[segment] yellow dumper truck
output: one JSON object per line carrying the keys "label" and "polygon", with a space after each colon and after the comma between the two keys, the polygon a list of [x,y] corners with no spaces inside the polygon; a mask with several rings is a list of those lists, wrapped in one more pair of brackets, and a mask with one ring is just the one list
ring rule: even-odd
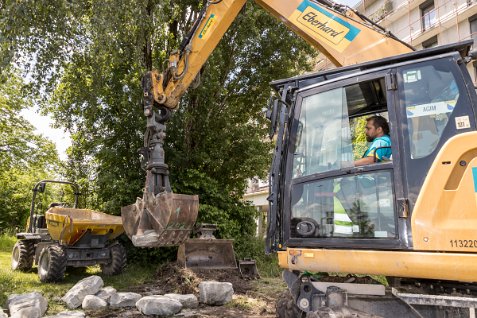
{"label": "yellow dumper truck", "polygon": [[[18,240],[13,249],[11,266],[13,270],[30,271],[34,263],[38,266],[38,274],[41,282],[53,282],[62,280],[67,266],[74,267],[84,267],[99,264],[103,273],[107,275],[115,275],[121,273],[126,264],[126,253],[124,247],[115,239],[124,232],[121,217],[87,209],[78,209],[79,188],[77,184],[68,181],[44,180],[37,183],[33,189],[32,202],[25,232],[15,234]],[[60,184],[73,187],[74,201],[71,208],[67,203],[52,202],[45,213],[36,210],[37,193],[44,193],[47,184]]]}

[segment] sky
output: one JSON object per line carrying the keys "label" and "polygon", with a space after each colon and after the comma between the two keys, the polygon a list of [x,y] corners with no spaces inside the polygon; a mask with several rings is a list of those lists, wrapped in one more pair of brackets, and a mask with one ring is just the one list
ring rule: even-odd
{"label": "sky", "polygon": [[28,108],[30,109],[25,109],[20,112],[21,116],[29,121],[36,129],[36,133],[40,134],[52,141],[56,144],[56,147],[61,160],[67,160],[66,150],[71,144],[70,133],[65,132],[61,129],[56,129],[51,127],[53,120],[48,116],[42,116],[36,112],[34,108]]}
{"label": "sky", "polygon": [[[55,143],[60,157],[63,161],[67,158],[66,154],[66,150],[71,144],[70,134],[65,132],[61,129],[55,129],[51,127],[53,120],[48,116],[41,116],[34,108],[30,108],[21,111],[21,116],[29,121],[36,129],[36,133],[42,134],[45,138],[46,137]],[[360,0],[335,0],[335,2],[347,5],[351,7],[357,4]]]}

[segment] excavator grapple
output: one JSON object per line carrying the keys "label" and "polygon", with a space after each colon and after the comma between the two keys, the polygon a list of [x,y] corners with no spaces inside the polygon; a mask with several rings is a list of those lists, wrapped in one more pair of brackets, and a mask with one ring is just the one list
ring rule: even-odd
{"label": "excavator grapple", "polygon": [[145,193],[143,199],[137,198],[136,203],[122,208],[121,211],[125,232],[132,241],[135,246],[142,247],[149,247],[172,246],[178,245],[188,239],[197,217],[199,202],[197,195],[187,195],[164,192],[156,195],[152,193]]}

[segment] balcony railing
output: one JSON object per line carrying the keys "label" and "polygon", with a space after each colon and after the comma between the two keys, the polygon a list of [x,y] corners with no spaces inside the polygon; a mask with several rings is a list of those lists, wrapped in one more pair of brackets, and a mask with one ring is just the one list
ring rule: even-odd
{"label": "balcony railing", "polygon": [[[465,11],[471,6],[477,5],[477,0],[471,0],[437,1],[438,6],[422,15],[419,5],[424,1],[414,0],[386,0],[376,11],[371,14],[365,11],[370,8],[365,8],[363,1],[354,7],[360,11],[369,14],[369,18],[376,22],[386,25],[395,21],[397,17],[408,16],[417,18],[410,18],[408,22],[400,29],[390,30],[399,38],[410,43],[424,33],[440,25],[449,24],[448,20],[455,19],[460,14]],[[408,13],[413,11],[413,15]],[[420,13],[417,14],[416,10]]]}

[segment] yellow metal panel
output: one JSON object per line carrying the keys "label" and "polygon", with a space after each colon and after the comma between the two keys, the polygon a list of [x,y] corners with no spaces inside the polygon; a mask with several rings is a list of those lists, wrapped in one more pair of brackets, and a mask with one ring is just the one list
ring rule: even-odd
{"label": "yellow metal panel", "polygon": [[[344,66],[378,59],[410,52],[412,49],[400,42],[366,25],[363,20],[350,9],[345,14],[335,12],[318,3],[308,0],[254,0],[261,6],[284,23],[299,36],[303,38],[325,55],[337,66]],[[224,0],[209,5],[204,17],[191,40],[189,55],[185,50],[180,58],[178,54],[171,55],[170,61],[177,63],[177,74],[183,74],[179,78],[170,80],[164,90],[162,86],[162,79],[156,71],[153,78],[154,96],[156,102],[172,109],[176,108],[181,97],[190,85],[242,8],[247,0]]]}
{"label": "yellow metal panel", "polygon": [[108,235],[109,240],[115,238],[124,232],[121,217],[111,215],[96,211],[85,209],[77,209],[56,207],[48,210],[45,215],[48,231],[52,239],[64,241],[67,244],[74,244],[87,230],[91,231],[95,235]]}
{"label": "yellow metal panel", "polygon": [[[167,99],[164,105],[170,108],[176,108],[179,100],[195,78],[206,61],[234,20],[246,2],[248,0],[223,0],[217,4],[210,5],[203,20],[199,26],[191,41],[192,50],[188,62],[188,68],[183,79],[178,82],[171,81],[165,89],[165,95]],[[183,57],[178,66],[178,73],[182,73],[185,66],[185,60]]]}
{"label": "yellow metal panel", "polygon": [[418,250],[477,252],[477,205],[472,168],[477,167],[477,148],[474,143],[477,138],[477,132],[470,132],[455,136],[446,142],[436,157],[424,182],[412,213],[411,223],[414,248]]}
{"label": "yellow metal panel", "polygon": [[[452,280],[471,282],[477,282],[477,254],[465,253],[442,253],[401,251],[344,250],[309,249],[289,248],[285,251],[278,251],[279,267],[294,270],[306,270],[316,272],[329,272],[382,275],[389,276]],[[313,259],[304,256],[314,254]]]}
{"label": "yellow metal panel", "polygon": [[402,54],[412,52],[411,48],[365,25],[361,19],[351,11],[347,11],[347,16],[335,12],[310,0],[289,0],[285,1],[269,0],[256,0],[257,3],[276,16],[301,37],[307,41],[325,55],[337,66],[345,66]]}

